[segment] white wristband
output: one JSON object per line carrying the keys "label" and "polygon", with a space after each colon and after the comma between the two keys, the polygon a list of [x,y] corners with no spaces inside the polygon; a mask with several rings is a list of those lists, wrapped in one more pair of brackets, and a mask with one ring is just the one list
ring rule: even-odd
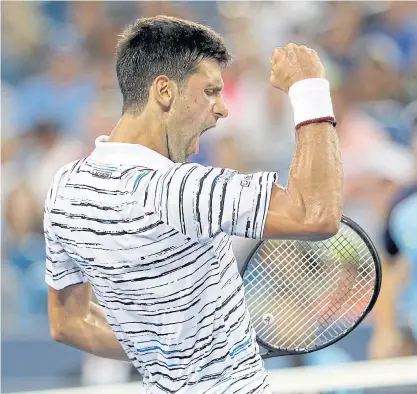
{"label": "white wristband", "polygon": [[329,118],[334,118],[333,108],[330,93],[330,85],[327,79],[320,78],[303,79],[295,83],[290,87],[288,93],[294,114],[294,120],[296,126],[304,122],[316,119]]}

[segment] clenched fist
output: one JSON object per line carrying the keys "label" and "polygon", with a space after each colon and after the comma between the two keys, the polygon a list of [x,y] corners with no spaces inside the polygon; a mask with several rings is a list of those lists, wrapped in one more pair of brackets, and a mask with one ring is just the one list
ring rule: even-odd
{"label": "clenched fist", "polygon": [[285,48],[276,48],[273,53],[271,60],[272,67],[270,81],[273,86],[287,93],[291,85],[301,80],[309,78],[325,78],[325,69],[317,53],[313,50],[303,45],[299,46],[290,42]]}

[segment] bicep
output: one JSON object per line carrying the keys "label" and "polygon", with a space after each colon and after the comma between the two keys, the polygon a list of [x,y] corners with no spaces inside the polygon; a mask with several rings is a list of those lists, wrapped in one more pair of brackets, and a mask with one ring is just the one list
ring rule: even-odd
{"label": "bicep", "polygon": [[[325,224],[320,223],[319,220],[310,219],[306,219],[306,201],[295,191],[290,192],[289,188],[284,188],[278,185],[273,185],[271,195],[269,207],[267,213],[263,236],[265,238],[283,238],[315,241],[328,238],[333,235],[338,230],[329,227]],[[320,217],[318,211],[316,217]]]}
{"label": "bicep", "polygon": [[303,231],[303,210],[299,203],[292,197],[288,190],[275,184],[272,190],[270,204],[268,210],[264,232],[264,237],[267,238],[277,237],[281,236],[284,237],[290,234],[294,235],[299,234]]}

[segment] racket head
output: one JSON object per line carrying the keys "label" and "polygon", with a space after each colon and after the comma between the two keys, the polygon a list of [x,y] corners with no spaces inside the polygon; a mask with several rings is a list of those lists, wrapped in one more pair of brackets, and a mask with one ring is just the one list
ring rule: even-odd
{"label": "racket head", "polygon": [[[372,310],[378,298],[380,291],[382,279],[382,270],[379,255],[372,241],[363,229],[355,222],[346,216],[342,216],[341,221],[341,228],[337,234],[324,241],[302,241],[280,240],[267,240],[259,241],[252,250],[245,263],[242,270],[242,277],[245,288],[246,298],[250,316],[257,335],[257,342],[268,352],[260,355],[264,358],[286,355],[307,354],[322,349],[331,345],[343,338],[355,329]],[[337,243],[337,238],[345,233],[348,233],[356,237],[356,244],[361,243],[364,250],[370,255],[366,258],[373,263],[367,265],[369,269],[371,266],[374,274],[370,276],[374,281],[369,288],[370,295],[366,305],[358,316],[356,316],[354,322],[347,327],[337,335],[324,341],[314,346],[297,346],[284,348],[276,346],[269,341],[266,342],[264,333],[260,332],[259,313],[256,314],[250,306],[250,299],[251,295],[247,293],[248,287],[254,286],[250,277],[251,272],[250,266],[253,262],[253,257],[259,254],[261,248],[269,242],[277,241],[283,243],[299,245],[308,245],[312,250],[311,254],[314,258],[314,250],[317,250],[325,244]],[[268,318],[274,319],[274,315],[279,313],[282,308],[278,301],[274,307],[279,312],[270,314],[261,312],[262,318],[266,326]],[[287,305],[283,309],[291,312],[291,308]],[[356,270],[368,268],[366,267],[356,266]],[[259,292],[264,294],[267,292],[258,289]],[[274,303],[274,300],[267,301],[268,304]],[[352,262],[348,268],[352,271]],[[337,258],[337,263],[341,264]],[[309,278],[304,275],[304,279]]]}

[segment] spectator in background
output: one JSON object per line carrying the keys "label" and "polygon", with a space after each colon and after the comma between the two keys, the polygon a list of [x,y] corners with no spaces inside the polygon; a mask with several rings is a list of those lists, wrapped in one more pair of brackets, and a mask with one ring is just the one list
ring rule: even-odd
{"label": "spectator in background", "polygon": [[366,32],[381,34],[391,38],[398,46],[401,54],[401,62],[399,66],[400,71],[406,73],[412,70],[413,63],[417,49],[417,3],[413,2],[391,1],[386,3],[387,7],[386,11],[373,20],[369,25]]}
{"label": "spectator in background", "polygon": [[19,86],[17,93],[15,119],[15,129],[23,133],[27,132],[32,125],[47,119],[59,125],[64,135],[83,140],[83,135],[80,126],[80,121],[94,99],[95,93],[95,87],[93,81],[88,73],[80,74],[81,56],[76,52],[70,49],[56,50],[51,54],[46,72],[26,80]]}
{"label": "spectator in background", "polygon": [[[5,210],[6,219],[2,237],[6,238],[7,245],[2,264],[2,268],[11,282],[4,283],[6,295],[13,296],[13,290],[20,290],[15,299],[10,298],[5,301],[15,306],[18,316],[14,330],[14,334],[26,336],[35,327],[47,327],[45,320],[47,313],[47,290],[42,283],[44,266],[45,252],[41,225],[42,211],[38,205],[30,188],[26,183],[22,182],[14,188],[7,198]],[[16,289],[11,289],[11,285],[16,287],[15,278],[18,282]],[[37,325],[38,321],[42,325]]]}
{"label": "spectator in background", "polygon": [[369,348],[369,354],[371,358],[382,358],[406,356],[417,354],[417,101],[404,111],[410,110],[407,115],[412,118],[411,122],[412,132],[412,143],[415,161],[414,178],[407,187],[402,188],[397,194],[391,203],[385,224],[384,241],[382,250],[384,275],[380,298],[375,308],[375,326]]}
{"label": "spectator in background", "polygon": [[352,49],[351,53],[353,64],[347,76],[356,89],[352,91],[354,100],[359,103],[363,103],[388,99],[395,100],[401,100],[403,96],[400,70],[402,61],[402,54],[397,44],[389,36],[382,34],[370,34],[359,37]]}
{"label": "spectator in background", "polygon": [[[29,186],[24,183],[19,183],[11,192],[7,197],[4,209],[5,219],[2,228],[3,253],[2,268],[11,282],[4,283],[5,287],[4,292],[11,297],[14,291],[9,286],[15,286],[14,279],[17,279],[23,291],[15,295],[19,297],[16,311],[18,314],[18,329],[27,331],[30,326],[27,326],[28,320],[31,324],[30,316],[32,312],[37,313],[40,309],[44,317],[46,310],[45,296],[41,303],[32,304],[33,299],[31,289],[28,285],[35,285],[40,283],[39,279],[27,273],[31,270],[33,264],[38,261],[42,261],[45,257],[44,243],[42,239],[41,226],[42,211],[37,204]],[[14,303],[18,300],[8,299],[7,302]],[[43,293],[46,297],[46,290],[43,285]]]}
{"label": "spectator in background", "polygon": [[115,65],[113,64],[114,59],[110,62],[104,58],[99,58],[94,61],[94,69],[96,85],[96,94],[94,102],[85,117],[81,119],[81,128],[83,132],[85,140],[85,150],[88,152],[94,149],[95,139],[104,133],[110,133],[112,128],[118,121],[120,117],[120,109],[122,105],[122,98],[115,73],[114,74]]}
{"label": "spectator in background", "polygon": [[[19,181],[19,176],[20,174],[16,164],[13,159],[15,157],[16,153],[19,148],[19,144],[18,140],[11,138],[4,138],[2,135],[1,146],[1,192],[1,203],[2,213],[4,208],[6,199],[8,195],[14,188]],[[4,219],[2,216],[2,223]]]}
{"label": "spectator in background", "polygon": [[42,59],[43,52],[42,48],[44,33],[45,33],[43,24],[44,20],[35,2],[3,2],[1,5],[3,15],[8,15],[4,19],[2,16],[2,45],[1,58],[2,62],[1,73],[2,83],[6,82],[14,86],[23,78],[37,71]]}
{"label": "spectator in background", "polygon": [[375,309],[375,325],[371,342],[369,346],[369,354],[371,358],[382,358],[408,356],[417,354],[417,234],[417,183],[410,187],[402,190],[392,204],[386,225],[385,238],[385,248],[383,252],[383,259],[384,279],[380,298]]}
{"label": "spectator in background", "polygon": [[[371,117],[358,103],[359,90],[357,86],[363,86],[355,81],[356,71],[351,75],[341,73],[342,77],[332,94],[335,111],[338,122],[337,130],[339,138],[345,175],[344,184],[345,190],[344,213],[362,225],[379,247],[381,235],[380,226],[385,220],[385,215],[391,200],[399,188],[408,183],[413,173],[413,164],[411,152],[405,147],[393,141],[390,135],[375,118]],[[341,70],[335,65],[336,75]],[[375,91],[381,87],[372,87]]]}
{"label": "spectator in background", "polygon": [[56,171],[65,164],[78,159],[82,158],[85,152],[85,148],[81,142],[73,138],[62,136],[62,132],[57,124],[48,120],[44,120],[34,125],[30,132],[31,140],[31,144],[27,151],[25,170],[28,184],[35,199],[37,205],[41,207],[44,203],[46,194],[50,184],[50,179],[52,179]]}
{"label": "spectator in background", "polygon": [[26,269],[30,263],[27,258],[31,258],[30,254],[20,253],[19,251],[26,247],[30,243],[29,240],[33,234],[40,233],[42,212],[37,204],[30,187],[26,184],[21,182],[17,184],[7,197],[5,204],[5,221],[3,231],[2,238],[7,241],[5,253],[7,259],[18,266],[22,269]]}
{"label": "spectator in background", "polygon": [[354,61],[352,58],[352,48],[357,40],[361,35],[364,23],[364,16],[360,2],[331,2],[325,13],[327,17],[325,21],[325,28],[319,37],[322,48],[328,56],[329,60],[333,62],[340,68],[343,73],[348,72],[352,66]]}
{"label": "spectator in background", "polygon": [[104,2],[86,1],[81,1],[77,2],[72,2],[69,11],[69,20],[73,25],[78,33],[82,38],[83,53],[84,51],[88,57],[94,58],[98,56],[97,43],[102,32],[103,27],[107,22],[107,20],[104,8]]}

